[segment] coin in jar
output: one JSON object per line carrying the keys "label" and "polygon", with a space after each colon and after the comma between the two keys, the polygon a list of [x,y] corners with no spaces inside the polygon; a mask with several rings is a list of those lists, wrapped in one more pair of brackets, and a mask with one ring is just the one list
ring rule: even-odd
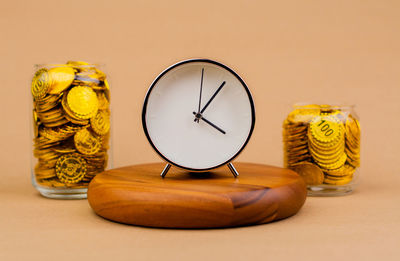
{"label": "coin in jar", "polygon": [[45,97],[51,85],[51,81],[48,70],[46,68],[42,68],[36,72],[33,78],[31,86],[31,90],[34,100],[39,100]]}
{"label": "coin in jar", "polygon": [[56,67],[49,70],[49,74],[51,79],[52,79],[52,85],[49,90],[48,92],[51,94],[58,94],[62,93],[65,89],[69,87],[73,81],[75,77],[75,74],[74,69],[68,66],[63,66],[61,67]]}
{"label": "coin in jar", "polygon": [[56,174],[59,180],[64,183],[67,184],[77,183],[83,179],[87,171],[87,167],[86,162],[82,157],[77,154],[67,154],[62,156],[57,160],[56,167]]}
{"label": "coin in jar", "polygon": [[77,117],[81,119],[89,119],[97,113],[98,107],[98,101],[96,93],[89,87],[85,86],[76,86],[69,91],[67,97],[67,104],[69,108],[75,115]]}
{"label": "coin in jar", "polygon": [[74,136],[74,143],[77,150],[81,153],[87,155],[92,155],[96,153],[100,150],[101,146],[101,141],[91,133],[88,129],[84,128],[76,133]]}
{"label": "coin in jar", "polygon": [[307,185],[318,185],[323,183],[324,179],[324,174],[320,168],[316,165],[309,162],[303,162],[295,165],[291,167],[291,169],[298,173],[304,180],[305,181]]}
{"label": "coin in jar", "polygon": [[322,115],[314,117],[310,122],[308,136],[309,134],[309,139],[313,140],[314,138],[318,142],[326,143],[330,143],[338,140],[342,137],[344,130],[343,123],[333,114],[328,114],[326,115]]}
{"label": "coin in jar", "polygon": [[103,135],[107,134],[110,128],[110,117],[108,112],[103,110],[99,110],[95,116],[90,119],[91,126],[94,132],[99,135],[103,136]]}

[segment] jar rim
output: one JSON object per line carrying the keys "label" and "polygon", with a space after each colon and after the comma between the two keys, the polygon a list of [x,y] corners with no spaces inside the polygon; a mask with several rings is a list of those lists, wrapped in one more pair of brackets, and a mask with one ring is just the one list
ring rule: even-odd
{"label": "jar rim", "polygon": [[[36,63],[35,65],[34,63],[34,68],[39,69],[37,68],[50,67],[58,67],[67,66],[71,66],[66,63]],[[86,64],[75,64],[72,66],[76,67],[80,68],[97,67],[103,67],[106,65],[102,63],[88,63]]]}
{"label": "jar rim", "polygon": [[320,109],[322,106],[322,108],[331,109],[346,109],[350,110],[355,108],[356,106],[355,104],[335,103],[328,104],[324,103],[314,103],[304,102],[300,102],[298,103],[294,103],[292,106],[293,108],[298,109]]}

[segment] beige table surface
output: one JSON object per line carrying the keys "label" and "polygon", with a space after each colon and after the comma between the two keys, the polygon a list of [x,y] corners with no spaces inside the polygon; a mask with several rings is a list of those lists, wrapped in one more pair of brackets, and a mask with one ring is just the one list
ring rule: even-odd
{"label": "beige table surface", "polygon": [[[350,0],[326,1],[322,0],[242,1],[231,0],[175,1],[103,1],[97,0],[43,1],[14,1],[1,0],[0,5],[0,109],[1,115],[0,142],[0,260],[115,260],[400,260],[400,102],[400,1]],[[257,116],[256,126],[252,139],[238,160],[282,166],[281,125],[293,102],[342,103],[355,104],[362,126],[362,161],[360,185],[352,195],[332,198],[308,198],[302,210],[294,217],[271,224],[233,229],[198,230],[168,230],[126,226],[104,220],[93,213],[85,200],[52,200],[41,197],[30,184],[31,137],[30,132],[30,81],[35,63],[56,63],[71,60],[83,60],[105,64],[112,90],[113,136],[114,167],[132,164],[160,161],[144,137],[140,121],[141,106],[148,86],[163,69],[180,60],[194,57],[211,58],[230,66],[245,79],[254,97]]]}

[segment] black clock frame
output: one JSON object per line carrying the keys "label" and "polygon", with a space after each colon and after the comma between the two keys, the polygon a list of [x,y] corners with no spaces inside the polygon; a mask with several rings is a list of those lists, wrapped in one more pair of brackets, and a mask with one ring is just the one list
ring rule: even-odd
{"label": "black clock frame", "polygon": [[[251,137],[254,129],[255,123],[255,111],[254,102],[251,94],[249,89],[246,84],[241,77],[230,68],[225,65],[210,59],[189,59],[177,63],[171,66],[166,69],[160,74],[157,77],[152,83],[146,94],[143,106],[142,113],[142,124],[144,132],[149,142],[158,155],[167,162],[172,165],[179,168],[195,172],[204,172],[221,167],[221,166],[226,165],[233,161],[243,150],[245,148]],[[151,93],[157,82],[167,73],[171,70],[181,65],[196,62],[201,62],[208,63],[216,65],[225,69],[234,75],[240,82],[246,91],[248,96],[251,108],[252,116],[252,121],[250,130],[248,136],[246,140],[238,151],[235,155],[225,162],[213,167],[202,169],[198,169],[188,168],[175,163],[171,161],[159,151],[152,141],[148,132],[146,122],[146,115],[148,100]]]}

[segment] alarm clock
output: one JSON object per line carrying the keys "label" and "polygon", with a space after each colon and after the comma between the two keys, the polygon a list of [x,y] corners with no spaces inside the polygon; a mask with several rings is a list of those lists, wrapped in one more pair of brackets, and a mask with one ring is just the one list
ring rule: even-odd
{"label": "alarm clock", "polygon": [[198,172],[208,171],[222,166],[227,165],[236,178],[239,174],[232,163],[233,159],[238,156],[250,140],[255,124],[255,110],[252,96],[246,84],[237,73],[227,66],[215,61],[206,59],[190,59],[175,64],[164,70],[152,83],[145,97],[142,114],[142,122],[145,135],[153,148],[167,163],[161,174],[164,178],[172,165],[189,171]]}

